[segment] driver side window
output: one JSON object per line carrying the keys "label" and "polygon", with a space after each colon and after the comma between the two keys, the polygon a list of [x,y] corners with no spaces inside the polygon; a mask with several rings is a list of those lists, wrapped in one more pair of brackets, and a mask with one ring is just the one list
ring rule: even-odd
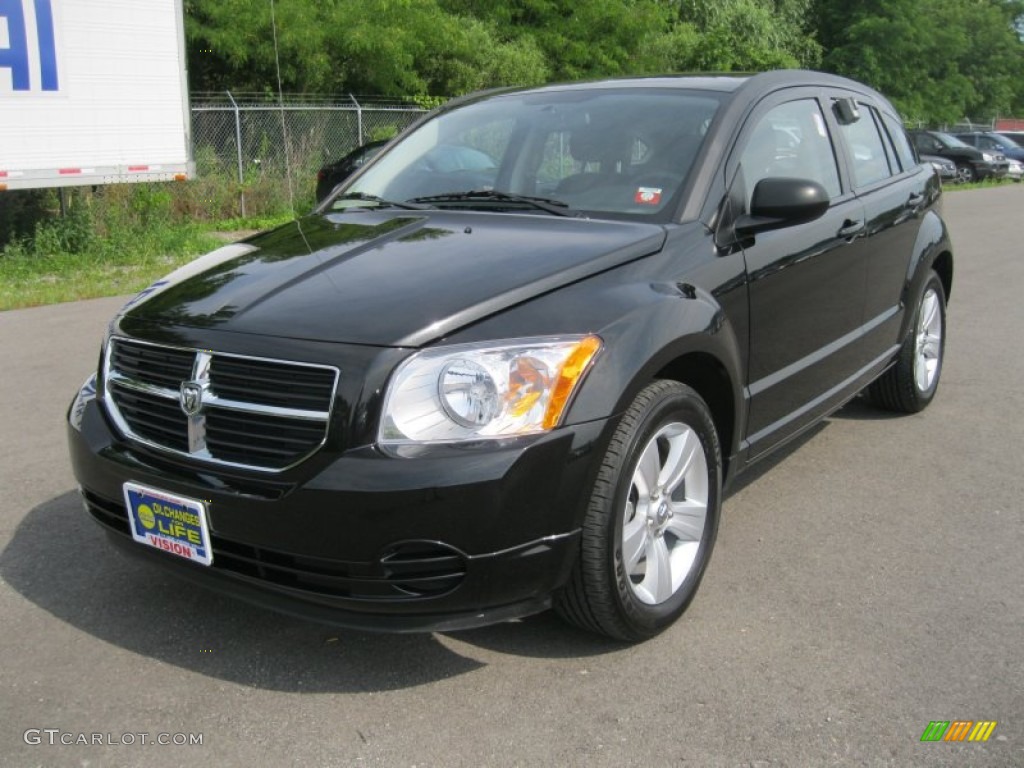
{"label": "driver side window", "polygon": [[767,178],[794,178],[815,181],[825,189],[832,199],[842,194],[837,163],[825,120],[817,101],[813,99],[801,99],[776,106],[758,120],[741,157],[741,161],[746,187],[748,204],[758,182]]}

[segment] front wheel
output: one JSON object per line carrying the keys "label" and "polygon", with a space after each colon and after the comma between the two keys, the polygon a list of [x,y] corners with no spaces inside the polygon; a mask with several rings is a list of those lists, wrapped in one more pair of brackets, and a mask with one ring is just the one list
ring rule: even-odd
{"label": "front wheel", "polygon": [[956,179],[958,183],[969,183],[978,179],[974,167],[967,163],[957,163],[956,170]]}
{"label": "front wheel", "polygon": [[715,426],[708,407],[693,389],[674,381],[657,381],[640,392],[621,419],[604,456],[584,520],[580,553],[570,582],[556,598],[556,610],[570,622],[620,640],[635,641],[651,637],[675,621],[692,600],[711,555],[719,520],[722,474],[721,451]]}
{"label": "front wheel", "polygon": [[869,388],[868,393],[876,403],[889,410],[906,413],[915,413],[924,409],[933,399],[938,386],[943,362],[945,338],[945,294],[940,277],[933,270],[926,281],[917,304],[913,326],[901,349],[896,363],[878,378]]}

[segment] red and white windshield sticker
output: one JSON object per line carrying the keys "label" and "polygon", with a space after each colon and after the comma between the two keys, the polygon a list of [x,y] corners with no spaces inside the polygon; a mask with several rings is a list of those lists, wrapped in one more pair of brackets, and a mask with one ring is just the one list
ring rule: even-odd
{"label": "red and white windshield sticker", "polygon": [[662,188],[639,187],[636,192],[634,198],[634,202],[638,204],[649,205],[657,205],[661,202],[662,194]]}

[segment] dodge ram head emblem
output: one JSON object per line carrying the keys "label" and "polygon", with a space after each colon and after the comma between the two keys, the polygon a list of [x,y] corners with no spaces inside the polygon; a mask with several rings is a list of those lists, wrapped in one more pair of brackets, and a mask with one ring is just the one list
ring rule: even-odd
{"label": "dodge ram head emblem", "polygon": [[202,410],[203,387],[201,383],[193,381],[190,381],[181,383],[180,392],[180,405],[183,412],[190,417],[195,416]]}

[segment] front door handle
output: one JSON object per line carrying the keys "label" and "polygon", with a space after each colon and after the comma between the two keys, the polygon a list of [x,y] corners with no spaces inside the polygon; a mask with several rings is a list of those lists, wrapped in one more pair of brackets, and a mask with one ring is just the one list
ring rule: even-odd
{"label": "front door handle", "polygon": [[865,229],[865,221],[861,219],[856,220],[846,219],[836,235],[841,238],[848,238],[852,239],[862,233]]}
{"label": "front door handle", "polygon": [[916,208],[924,203],[925,197],[923,194],[912,194],[908,200],[908,207]]}

